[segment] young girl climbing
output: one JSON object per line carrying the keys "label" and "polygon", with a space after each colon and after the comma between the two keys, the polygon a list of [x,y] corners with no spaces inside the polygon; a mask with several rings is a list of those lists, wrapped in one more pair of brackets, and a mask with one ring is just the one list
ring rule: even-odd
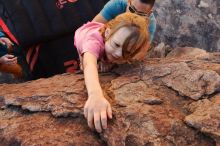
{"label": "young girl climbing", "polygon": [[85,82],[88,94],[88,98],[85,104],[84,109],[84,115],[87,120],[89,127],[93,129],[94,127],[98,132],[102,132],[102,130],[107,128],[107,118],[112,119],[112,111],[110,103],[104,97],[102,89],[100,85],[98,74],[98,61],[102,61],[105,65],[117,63],[123,63],[136,61],[143,60],[146,55],[150,43],[146,25],[149,23],[146,19],[133,13],[124,13],[119,15],[114,19],[110,21],[106,24],[95,22],[89,22],[85,24],[81,27],[75,32],[74,43],[79,53],[80,59],[84,73]]}

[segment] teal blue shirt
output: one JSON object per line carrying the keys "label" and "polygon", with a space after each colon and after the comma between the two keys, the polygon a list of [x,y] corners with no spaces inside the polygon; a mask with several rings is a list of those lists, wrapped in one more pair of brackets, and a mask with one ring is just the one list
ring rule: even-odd
{"label": "teal blue shirt", "polygon": [[[127,4],[127,0],[110,0],[104,7],[101,12],[101,15],[108,21],[114,18],[118,15],[122,13],[126,12]],[[150,16],[150,22],[149,27],[150,39],[152,43],[152,39],[153,40],[156,29],[156,20],[154,15],[153,12]]]}

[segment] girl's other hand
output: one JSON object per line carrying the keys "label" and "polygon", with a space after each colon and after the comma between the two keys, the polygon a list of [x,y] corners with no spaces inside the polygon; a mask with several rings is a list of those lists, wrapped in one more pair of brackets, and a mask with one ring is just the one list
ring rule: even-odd
{"label": "girl's other hand", "polygon": [[98,71],[101,73],[109,72],[113,67],[115,65],[113,63],[109,63],[101,61],[99,61],[98,64]]}

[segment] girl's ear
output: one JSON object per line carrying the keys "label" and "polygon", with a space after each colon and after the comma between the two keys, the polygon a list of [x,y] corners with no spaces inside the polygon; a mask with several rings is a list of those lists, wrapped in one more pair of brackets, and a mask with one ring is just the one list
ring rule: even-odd
{"label": "girl's ear", "polygon": [[105,33],[105,38],[108,38],[110,34],[110,28],[106,28],[105,32],[104,35]]}

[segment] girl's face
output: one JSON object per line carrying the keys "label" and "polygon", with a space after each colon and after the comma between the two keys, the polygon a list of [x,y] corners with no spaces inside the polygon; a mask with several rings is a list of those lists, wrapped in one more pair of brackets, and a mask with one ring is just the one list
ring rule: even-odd
{"label": "girl's face", "polygon": [[[127,38],[131,34],[131,30],[130,32],[129,28],[125,27],[122,27],[120,28],[113,34],[111,36],[105,43],[105,50],[106,56],[108,61],[113,63],[117,61],[117,60],[121,60],[123,56],[122,55],[122,48],[124,43]],[[106,29],[105,36],[106,37],[108,36],[111,30],[110,29]]]}

